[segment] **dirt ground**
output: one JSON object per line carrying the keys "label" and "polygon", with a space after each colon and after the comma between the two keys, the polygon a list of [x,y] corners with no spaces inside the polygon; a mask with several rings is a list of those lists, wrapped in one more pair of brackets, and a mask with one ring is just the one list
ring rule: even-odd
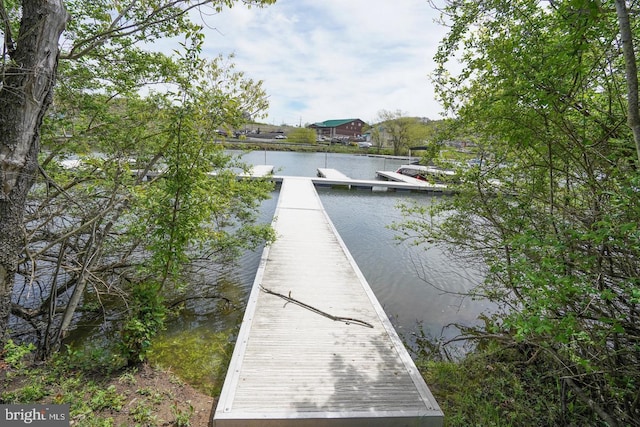
{"label": "dirt ground", "polygon": [[[110,425],[116,427],[166,427],[205,427],[209,426],[211,416],[217,402],[215,398],[199,391],[183,381],[170,371],[152,367],[146,363],[129,370],[124,373],[116,374],[109,378],[82,379],[86,382],[98,383],[100,390],[109,390],[109,396],[117,396],[119,410],[113,409],[113,405],[107,405],[101,410],[95,408],[84,415],[75,415],[70,422],[70,426],[98,426]],[[7,376],[9,369],[0,356],[0,393],[8,393],[23,389],[33,383],[33,376],[17,375]],[[64,389],[56,389],[56,385],[50,385],[42,400],[33,402],[42,404],[57,403],[57,398],[63,398],[66,393]],[[101,397],[95,394],[89,394],[82,397],[88,401],[96,402]],[[0,397],[0,403],[9,403],[4,401]]]}
{"label": "dirt ground", "polygon": [[127,401],[121,411],[111,413],[115,426],[132,426],[140,424],[136,418],[136,410],[142,402],[153,411],[151,415],[156,421],[145,425],[164,426],[181,426],[176,420],[176,412],[187,414],[193,406],[193,413],[189,419],[189,426],[196,427],[205,427],[209,425],[211,415],[214,408],[215,399],[195,389],[189,385],[181,381],[172,373],[153,368],[145,364],[127,381],[123,381],[122,377],[111,380],[109,384],[115,386],[118,392],[127,396]]}

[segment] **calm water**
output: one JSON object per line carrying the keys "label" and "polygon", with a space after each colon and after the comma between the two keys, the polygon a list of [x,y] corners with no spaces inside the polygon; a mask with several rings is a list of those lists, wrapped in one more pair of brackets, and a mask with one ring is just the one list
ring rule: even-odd
{"label": "calm water", "polygon": [[[336,169],[354,179],[376,179],[375,170],[390,170],[395,171],[400,164],[406,164],[408,160],[390,159],[379,157],[371,157],[364,155],[355,155],[331,153],[300,153],[265,151],[256,151],[245,154],[243,158],[246,163],[256,165],[274,165],[274,174],[288,176],[316,176],[317,168],[331,168]],[[236,150],[234,153],[239,154]]]}
{"label": "calm water", "polygon": [[[387,227],[395,221],[400,221],[402,217],[397,207],[398,203],[414,202],[427,205],[438,201],[440,196],[434,196],[421,193],[386,193],[356,190],[318,189],[321,200],[331,219],[392,322],[400,334],[410,342],[413,333],[421,327],[434,336],[452,336],[456,334],[455,329],[445,327],[453,323],[471,324],[477,322],[478,315],[489,307],[488,303],[460,297],[454,294],[469,290],[480,278],[477,272],[456,265],[437,249],[428,249],[398,242],[395,232]],[[243,156],[244,161],[251,164],[265,164],[274,165],[277,174],[288,176],[315,176],[318,167],[336,168],[352,178],[375,179],[375,170],[393,170],[408,160],[340,154],[273,152],[252,152]],[[235,278],[247,294],[253,282],[260,256],[259,251],[245,255]],[[276,191],[274,197],[263,205],[261,221],[270,222],[278,200]]]}

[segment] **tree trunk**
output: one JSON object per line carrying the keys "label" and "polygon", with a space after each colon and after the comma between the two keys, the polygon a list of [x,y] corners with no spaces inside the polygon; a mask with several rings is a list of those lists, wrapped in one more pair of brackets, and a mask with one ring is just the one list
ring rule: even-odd
{"label": "tree trunk", "polygon": [[630,22],[629,12],[626,6],[625,0],[616,0],[615,3],[622,44],[623,54],[625,62],[625,72],[626,76],[628,105],[627,120],[629,126],[632,130],[637,154],[638,165],[640,165],[640,121],[638,77],[637,72],[636,58],[634,50],[633,35]]}
{"label": "tree trunk", "polygon": [[3,74],[0,89],[0,349],[9,337],[9,319],[11,308],[11,299],[18,262],[25,245],[23,226],[26,197],[34,181],[37,168],[41,126],[43,118],[51,102],[55,80],[59,53],[58,42],[69,16],[66,11],[62,0],[22,0],[22,16],[17,43]]}

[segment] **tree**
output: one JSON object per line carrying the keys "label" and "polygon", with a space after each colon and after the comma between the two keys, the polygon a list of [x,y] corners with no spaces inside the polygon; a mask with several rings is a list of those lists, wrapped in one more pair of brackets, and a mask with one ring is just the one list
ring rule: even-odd
{"label": "tree", "polygon": [[[124,4],[94,3],[81,1],[25,0],[20,3],[0,2],[4,44],[0,93],[0,344],[4,344],[9,336],[8,324],[11,311],[20,315],[34,314],[11,303],[19,264],[30,255],[25,244],[29,239],[24,226],[29,194],[38,171],[42,126],[54,96],[53,92],[59,65],[67,76],[75,76],[61,91],[84,93],[85,99],[108,93],[107,98],[133,94],[144,84],[157,82],[157,76],[175,69],[176,64],[163,55],[142,50],[135,45],[142,41],[151,43],[163,37],[173,37],[183,33],[191,40],[201,39],[200,27],[189,21],[189,11],[195,8],[209,7],[214,11],[234,4],[232,0],[222,0],[212,3],[201,1],[158,1]],[[90,245],[100,235],[95,228],[88,239],[81,242],[89,245],[82,255],[93,261],[101,249]],[[110,162],[97,162],[94,171],[112,172],[122,179],[124,169]],[[129,203],[126,198],[110,206],[103,206],[105,213],[125,212]],[[104,233],[117,224],[104,215],[99,217],[105,224]],[[48,179],[48,186],[58,194],[65,194],[65,189]],[[53,147],[52,153],[62,153],[69,148],[65,142]],[[61,129],[67,129],[71,116],[59,116]],[[103,65],[114,74],[98,75],[97,71]],[[98,223],[94,220],[82,225],[83,229],[91,229]],[[161,158],[148,155],[148,168]],[[64,34],[64,50],[59,52],[60,34]],[[121,80],[131,83],[119,90]],[[265,0],[253,3],[260,5],[273,3]],[[51,299],[51,313],[57,312]],[[72,182],[82,181],[83,177],[75,177]],[[94,130],[91,122],[86,129]],[[59,57],[69,62],[59,62]],[[95,114],[106,112],[95,110]]]}
{"label": "tree", "polygon": [[[238,181],[232,167],[243,167],[223,152],[220,145],[211,143],[220,124],[240,125],[243,109],[260,110],[266,98],[259,88],[229,67],[223,57],[206,63],[189,54],[184,66],[175,67],[176,75],[165,75],[165,82],[171,77],[180,90],[142,98],[131,95],[125,99],[77,92],[57,93],[56,113],[42,126],[47,156],[41,161],[42,175],[28,198],[26,222],[26,256],[20,261],[13,310],[13,329],[23,336],[35,335],[40,355],[45,356],[57,350],[62,340],[78,319],[103,318],[117,332],[123,314],[128,318],[123,326],[122,351],[131,363],[139,362],[169,309],[179,300],[220,298],[215,285],[216,270],[235,257],[241,248],[250,248],[273,237],[267,226],[253,226],[255,204],[269,196],[272,186],[269,182]],[[83,155],[84,161],[69,170],[62,161],[66,152],[88,144],[101,156]],[[49,139],[61,127],[67,130],[64,144]],[[37,283],[37,293],[30,289],[30,283]],[[63,73],[61,86],[69,82]]]}
{"label": "tree", "polygon": [[394,155],[399,155],[404,150],[413,145],[424,142],[427,132],[425,127],[417,118],[407,117],[401,110],[393,111],[381,110],[378,114],[377,120],[380,124],[374,127],[373,141],[380,141],[385,138],[390,142],[393,148]]}
{"label": "tree", "polygon": [[[610,426],[636,424],[640,416],[637,391],[640,375],[639,365],[640,243],[637,151],[632,132],[625,124],[635,102],[626,103],[625,83],[630,60],[622,56],[620,46],[631,46],[638,34],[621,35],[619,17],[612,1],[552,1],[546,6],[534,0],[450,2],[444,11],[452,27],[440,45],[436,59],[439,65],[436,80],[439,97],[467,134],[473,134],[483,156],[480,166],[468,169],[456,196],[437,205],[432,212],[406,207],[408,218],[404,225],[405,237],[439,243],[464,260],[486,266],[484,283],[477,291],[498,304],[502,311],[486,318],[485,337],[491,336],[506,347],[521,349],[532,364],[540,360],[555,369],[547,381],[557,381],[559,425],[572,416],[572,422],[588,424],[594,415]],[[463,69],[455,75],[447,67],[452,58],[462,58]],[[569,400],[579,406],[568,416]],[[466,330],[475,337],[479,331]]]}
{"label": "tree", "polygon": [[316,144],[316,133],[313,129],[305,128],[294,128],[289,132],[288,137],[291,142],[311,144]]}
{"label": "tree", "polygon": [[420,129],[419,133],[420,137],[415,143],[422,149],[411,151],[412,155],[420,155],[420,163],[427,165],[435,164],[449,169],[457,167],[449,162],[450,159],[442,155],[445,148],[445,142],[450,140],[449,136],[450,134],[449,128],[455,128],[455,126],[450,120],[430,120],[425,123],[420,123]]}
{"label": "tree", "polygon": [[380,125],[377,124],[372,126],[368,131],[371,135],[372,144],[377,148],[378,152],[382,149],[386,138],[384,136],[384,128]]}
{"label": "tree", "polygon": [[0,344],[6,344],[8,320],[11,308],[11,299],[18,260],[24,246],[22,232],[25,201],[34,179],[37,168],[37,157],[39,150],[39,128],[52,98],[52,92],[55,80],[58,55],[58,40],[69,17],[61,1],[24,0],[22,8],[22,20],[15,40],[12,31],[16,27],[10,18],[17,19],[17,11],[5,8],[4,1],[1,7],[4,29],[4,42],[0,96]]}

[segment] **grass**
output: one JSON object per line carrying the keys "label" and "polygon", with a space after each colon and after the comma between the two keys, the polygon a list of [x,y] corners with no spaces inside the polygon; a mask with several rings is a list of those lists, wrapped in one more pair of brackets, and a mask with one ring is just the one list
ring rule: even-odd
{"label": "grass", "polygon": [[417,364],[422,374],[445,414],[445,426],[479,426],[488,427],[533,426],[600,426],[599,422],[593,418],[593,414],[562,388],[562,380],[556,373],[551,360],[545,358],[545,354],[541,352],[533,354],[525,348],[515,345],[507,346],[502,343],[487,341],[457,362],[444,360],[440,357],[428,357],[428,350],[419,357]]}
{"label": "grass", "polygon": [[170,371],[144,365],[117,370],[119,365],[107,356],[97,359],[110,362],[92,364],[92,360],[85,358],[95,356],[96,349],[86,353],[69,351],[63,354],[58,354],[45,363],[32,364],[28,362],[30,350],[23,346],[8,346],[0,355],[0,404],[69,404],[72,425],[80,427],[161,426],[175,426],[206,425],[213,403],[213,398],[192,388]]}

